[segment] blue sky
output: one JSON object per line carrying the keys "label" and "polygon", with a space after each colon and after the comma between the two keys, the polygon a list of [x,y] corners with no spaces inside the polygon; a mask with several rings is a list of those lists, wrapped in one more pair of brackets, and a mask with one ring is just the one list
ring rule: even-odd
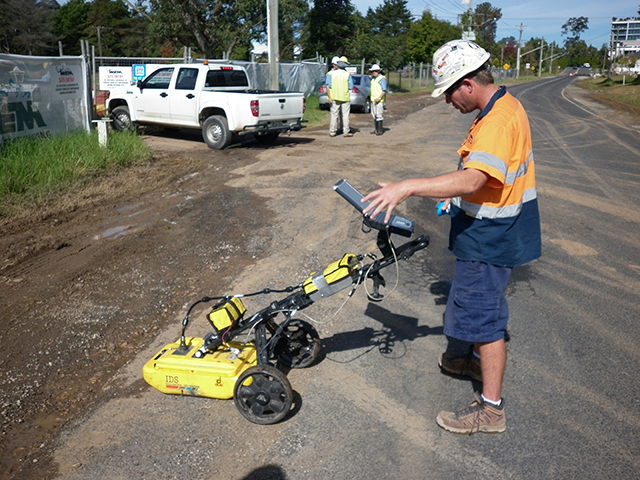
{"label": "blue sky", "polygon": [[[561,35],[562,25],[571,17],[588,17],[590,27],[581,35],[581,39],[597,48],[609,43],[611,21],[612,17],[622,18],[638,16],[640,0],[480,0],[473,0],[472,7],[487,1],[493,6],[502,10],[502,19],[498,21],[498,26],[496,40],[511,36],[519,39],[519,25],[524,25],[522,36],[523,42],[533,37],[537,38],[542,37],[547,41],[554,41],[562,45],[565,37]],[[420,17],[423,11],[428,10],[437,18],[457,24],[457,15],[468,9],[468,3],[462,4],[460,0],[408,0],[407,4],[413,15]],[[365,14],[368,8],[375,8],[382,4],[383,0],[378,1],[364,0],[350,0],[361,13]]]}

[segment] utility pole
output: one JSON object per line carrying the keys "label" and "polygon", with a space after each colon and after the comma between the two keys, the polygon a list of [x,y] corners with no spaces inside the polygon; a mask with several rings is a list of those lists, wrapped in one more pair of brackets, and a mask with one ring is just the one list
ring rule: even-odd
{"label": "utility pole", "polygon": [[474,21],[473,20],[473,0],[463,0],[463,4],[466,3],[468,4],[467,17],[467,28],[465,31],[463,23],[462,36],[463,40],[475,41],[476,39],[475,31],[472,29]]}
{"label": "utility pole", "polygon": [[540,52],[539,63],[538,76],[541,77],[542,67],[543,56],[544,44],[544,38],[542,38],[541,41]]}
{"label": "utility pole", "polygon": [[519,36],[517,48],[517,52],[516,71],[516,78],[519,78],[520,66],[520,61],[521,43],[522,33],[525,26],[521,23],[519,26]]}
{"label": "utility pole", "polygon": [[101,33],[101,29],[104,27],[100,26],[98,26],[96,27],[97,31],[97,36],[98,46],[99,56],[102,57],[102,52]]}
{"label": "utility pole", "polygon": [[609,62],[610,61],[608,70],[607,71],[607,79],[610,79],[611,77],[612,68],[614,56],[613,49],[614,42],[613,31],[613,27],[611,33],[610,38],[609,58]]}
{"label": "utility pole", "polygon": [[267,19],[268,41],[270,89],[275,91],[279,91],[279,47],[278,24],[278,0],[267,0]]}

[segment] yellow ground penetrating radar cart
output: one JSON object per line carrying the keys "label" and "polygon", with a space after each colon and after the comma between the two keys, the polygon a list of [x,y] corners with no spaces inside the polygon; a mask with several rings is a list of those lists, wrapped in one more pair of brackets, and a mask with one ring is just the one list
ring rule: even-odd
{"label": "yellow ground penetrating radar cart", "polygon": [[[311,324],[295,317],[296,313],[321,299],[351,287],[350,297],[359,284],[371,278],[373,287],[370,297],[377,300],[382,298],[378,288],[386,286],[380,270],[401,260],[407,260],[416,252],[429,246],[429,236],[423,235],[398,247],[394,246],[391,240],[392,232],[409,238],[413,232],[413,222],[397,216],[386,224],[365,216],[362,223],[367,227],[378,230],[377,244],[383,256],[379,260],[374,254],[358,255],[348,253],[325,268],[313,273],[302,283],[279,290],[267,289],[249,294],[218,297],[204,297],[191,305],[183,319],[180,338],[175,342],[165,346],[143,366],[144,380],[162,393],[199,396],[220,399],[233,399],[238,410],[248,420],[257,424],[274,424],[284,419],[291,410],[293,403],[293,390],[285,372],[292,368],[304,368],[312,365],[320,353],[321,343],[317,332]],[[197,305],[216,301],[207,317],[213,329],[202,338],[185,336],[190,314]],[[241,298],[262,294],[287,293],[285,298],[275,301],[253,315],[248,315]],[[333,188],[360,210],[367,204],[359,204],[358,192],[342,179]],[[371,263],[363,265],[364,258],[371,258]]]}

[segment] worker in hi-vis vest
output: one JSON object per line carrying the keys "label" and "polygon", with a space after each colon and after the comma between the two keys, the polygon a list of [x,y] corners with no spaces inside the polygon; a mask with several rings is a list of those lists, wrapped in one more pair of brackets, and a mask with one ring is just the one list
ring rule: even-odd
{"label": "worker in hi-vis vest", "polygon": [[344,69],[348,64],[347,58],[334,56],[332,60],[332,69],[326,74],[325,81],[328,99],[330,106],[330,136],[336,136],[338,131],[339,118],[342,118],[342,129],[344,137],[352,137],[349,124],[350,106],[350,93],[353,87],[353,80],[350,74]]}
{"label": "worker in hi-vis vest", "polygon": [[386,76],[382,75],[380,66],[378,64],[374,64],[370,69],[372,77],[370,90],[371,114],[374,120],[375,127],[371,134],[382,135],[383,133],[383,116],[384,106],[387,90],[387,81]]}

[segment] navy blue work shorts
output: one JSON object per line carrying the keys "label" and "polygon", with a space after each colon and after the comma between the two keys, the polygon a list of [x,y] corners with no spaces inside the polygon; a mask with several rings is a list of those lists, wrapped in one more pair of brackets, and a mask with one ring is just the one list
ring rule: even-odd
{"label": "navy blue work shorts", "polygon": [[454,275],[444,317],[444,332],[447,336],[467,342],[493,342],[504,338],[506,331],[509,314],[508,306],[504,293],[512,271],[511,267],[499,267],[480,262],[456,260]]}

